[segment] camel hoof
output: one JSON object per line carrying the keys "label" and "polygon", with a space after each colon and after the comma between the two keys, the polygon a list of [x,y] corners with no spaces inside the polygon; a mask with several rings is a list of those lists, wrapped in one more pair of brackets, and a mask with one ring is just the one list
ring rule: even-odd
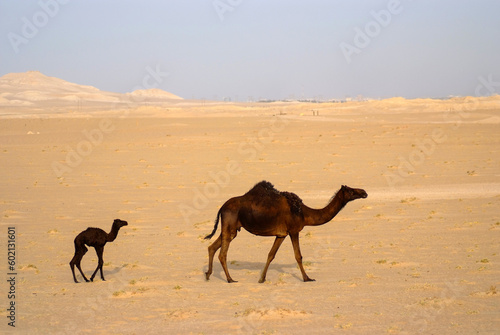
{"label": "camel hoof", "polygon": [[258,283],[264,283],[266,281],[265,278],[260,278],[262,279],[259,279]]}
{"label": "camel hoof", "polygon": [[305,281],[303,282],[308,282],[317,281],[315,279],[307,278],[303,280]]}
{"label": "camel hoof", "polygon": [[232,279],[228,279],[228,281],[227,279],[228,283],[236,283],[238,282]]}
{"label": "camel hoof", "polygon": [[210,275],[207,271],[207,273],[205,273],[206,281],[210,281],[209,280],[211,273]]}

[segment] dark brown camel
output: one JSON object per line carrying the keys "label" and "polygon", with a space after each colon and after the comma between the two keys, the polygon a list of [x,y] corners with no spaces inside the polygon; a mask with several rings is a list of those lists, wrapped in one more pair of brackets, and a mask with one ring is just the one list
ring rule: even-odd
{"label": "dark brown camel", "polygon": [[89,282],[82,270],[80,264],[83,257],[88,250],[86,246],[94,247],[98,257],[98,265],[90,279],[92,282],[98,270],[100,270],[101,279],[105,281],[102,268],[104,263],[103,260],[103,253],[104,247],[107,242],[113,242],[116,238],[120,228],[129,224],[125,221],[115,219],[113,223],[112,228],[109,234],[99,228],[94,228],[90,227],[78,234],[74,241],[75,247],[75,253],[70,263],[70,265],[75,283],[78,283],[75,275],[74,266],[76,266],[86,282]]}
{"label": "dark brown camel", "polygon": [[286,236],[290,234],[296,260],[298,264],[305,282],[315,280],[308,277],[303,267],[299,243],[299,232],[306,226],[316,226],[324,224],[332,220],[347,203],[353,200],[367,197],[367,193],[361,189],[354,189],[343,185],[338,192],[334,195],[327,206],[322,209],[312,209],[303,204],[301,199],[293,193],[277,191],[272,184],[266,181],[262,181],[256,185],[244,195],[229,199],[218,212],[213,232],[204,239],[210,239],[216,232],[219,220],[221,218],[221,233],[217,240],[208,247],[209,257],[209,264],[205,279],[209,280],[213,267],[213,258],[216,252],[220,248],[219,258],[229,283],[234,282],[228,271],[226,260],[230,242],[235,238],[242,227],[254,235],[263,236],[277,236],[268,255],[267,261],[260,278],[259,283],[263,283],[266,278],[266,274],[270,264]]}

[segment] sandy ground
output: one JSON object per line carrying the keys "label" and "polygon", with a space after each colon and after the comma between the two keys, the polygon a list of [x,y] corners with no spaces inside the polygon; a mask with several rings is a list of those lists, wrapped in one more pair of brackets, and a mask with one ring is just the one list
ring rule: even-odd
{"label": "sandy ground", "polygon": [[[16,334],[213,334],[217,333],[274,334],[331,333],[348,334],[498,334],[500,327],[500,163],[500,108],[480,109],[430,105],[423,108],[380,108],[375,101],[343,108],[327,104],[261,105],[257,107],[222,105],[170,109],[146,108],[130,113],[99,113],[64,116],[8,117],[0,118],[1,227],[2,271],[6,277],[8,227],[16,227]],[[270,267],[265,284],[257,282],[274,238],[257,237],[242,231],[230,246],[228,258],[231,275],[238,283],[228,284],[217,259],[211,281],[205,281],[208,242],[202,238],[211,231],[218,208],[230,197],[242,194],[262,179],[271,181],[277,189],[297,193],[309,207],[323,208],[342,184],[367,190],[368,198],[349,203],[332,222],[320,227],[306,227],[301,234],[301,246],[307,273],[317,281],[303,283],[287,238]],[[74,284],[68,263],[74,254],[73,238],[90,225],[109,231],[115,217],[129,222],[115,241],[106,245],[104,255],[106,281]],[[0,331],[9,333],[14,329],[8,326],[8,283],[4,279],[0,293],[2,306]],[[92,248],[81,263],[88,277],[98,264]]]}

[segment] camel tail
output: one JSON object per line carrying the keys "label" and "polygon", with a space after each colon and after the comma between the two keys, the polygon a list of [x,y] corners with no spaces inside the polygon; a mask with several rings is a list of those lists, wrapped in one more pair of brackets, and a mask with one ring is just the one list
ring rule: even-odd
{"label": "camel tail", "polygon": [[221,215],[221,211],[220,209],[215,220],[215,223],[214,228],[211,234],[207,235],[204,239],[206,239],[208,240],[212,238],[216,232],[218,227],[219,220]]}

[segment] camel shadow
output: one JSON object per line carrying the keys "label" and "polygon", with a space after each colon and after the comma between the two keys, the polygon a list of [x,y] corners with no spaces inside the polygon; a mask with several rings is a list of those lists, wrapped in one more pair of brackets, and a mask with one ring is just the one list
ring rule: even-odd
{"label": "camel shadow", "polygon": [[[94,281],[95,282],[99,281],[102,282],[106,282],[114,280],[122,281],[120,273],[123,268],[125,268],[125,266],[120,266],[118,267],[116,266],[111,269],[107,270],[109,269],[104,268],[104,272],[106,276],[106,280],[102,281],[102,279],[95,278]],[[108,278],[107,277],[108,275],[112,277]],[[117,274],[119,275],[117,276],[113,276]]]}
{"label": "camel shadow", "polygon": [[115,267],[111,270],[106,271],[106,274],[112,275],[115,274],[122,272],[120,271],[126,266],[122,266],[118,267]]}
{"label": "camel shadow", "polygon": [[[232,261],[234,262],[227,265],[232,268],[233,271],[240,270],[255,271],[259,273],[258,275],[241,273],[240,276],[246,276],[248,277],[255,276],[257,282],[260,277],[260,275],[266,263],[262,262],[238,261]],[[287,273],[298,280],[302,282],[302,277],[298,275],[300,273],[294,273],[294,269],[298,271],[296,262],[288,263],[277,263],[272,264],[269,269],[271,271],[277,273],[276,276],[281,273]],[[214,264],[214,269],[213,276],[225,282],[227,281],[221,264]],[[203,271],[205,274],[208,269],[208,266],[204,266]],[[268,278],[269,282],[272,280]],[[276,280],[274,277],[272,281]]]}

